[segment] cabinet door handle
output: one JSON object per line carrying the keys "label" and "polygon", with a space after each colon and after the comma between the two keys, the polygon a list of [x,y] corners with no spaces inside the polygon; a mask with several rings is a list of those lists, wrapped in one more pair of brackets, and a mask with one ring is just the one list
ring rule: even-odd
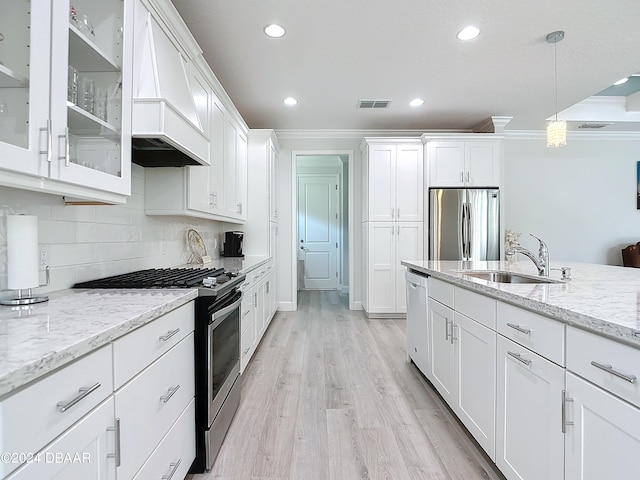
{"label": "cabinet door handle", "polygon": [[470,180],[470,172],[467,171],[465,174],[466,180],[466,182],[469,182]]}
{"label": "cabinet door handle", "polygon": [[507,351],[508,355],[509,355],[517,360],[522,363],[528,366],[532,364],[531,360],[527,359],[521,357],[521,354],[518,353],[514,353],[510,351]]}
{"label": "cabinet door handle", "polygon": [[452,321],[451,324],[451,343],[453,346],[454,340],[457,340],[455,333],[458,326]]}
{"label": "cabinet door handle", "polygon": [[258,304],[257,296],[257,292],[254,292],[253,297],[254,295],[254,306],[256,309],[258,305],[257,302]]}
{"label": "cabinet door handle", "polygon": [[171,472],[167,475],[163,475],[160,480],[171,480],[178,468],[181,463],[181,459],[178,459],[178,461],[174,463],[171,463],[170,466],[172,468]]}
{"label": "cabinet door handle", "polygon": [[624,374],[620,372],[615,370],[612,365],[601,364],[595,361],[591,361],[591,365],[614,375],[627,381],[631,383],[635,383],[637,379],[637,376]]}
{"label": "cabinet door handle", "polygon": [[396,230],[397,228],[397,234],[399,237],[400,233],[400,225],[397,225]]}
{"label": "cabinet door handle", "polygon": [[566,420],[566,403],[575,401],[573,399],[566,396],[566,390],[562,390],[561,394],[562,408],[561,412],[562,428],[562,434],[566,433],[566,426],[570,426],[574,425],[574,422]]}
{"label": "cabinet door handle", "polygon": [[46,145],[45,150],[40,150],[39,153],[47,155],[47,162],[50,163],[52,162],[52,130],[51,121],[49,118],[46,122],[46,128],[39,128],[40,132],[46,132],[47,137],[46,140]]}
{"label": "cabinet door handle", "polygon": [[116,467],[119,467],[121,464],[121,445],[120,436],[121,438],[120,431],[121,433],[120,426],[120,418],[116,418],[114,427],[108,427],[107,431],[115,431],[115,454],[107,454],[107,458],[115,458]]}
{"label": "cabinet door handle", "polygon": [[179,383],[177,386],[173,388],[169,388],[167,394],[164,395],[160,397],[160,400],[164,402],[165,403],[167,403],[172,396],[179,390],[180,386]]}
{"label": "cabinet door handle", "polygon": [[445,319],[445,341],[448,341],[449,339],[449,321],[446,317]]}
{"label": "cabinet door handle", "polygon": [[507,323],[506,325],[509,327],[514,329],[527,335],[531,333],[531,330],[515,324]]}
{"label": "cabinet door handle", "polygon": [[391,210],[391,218],[395,218],[395,210],[393,207]]}
{"label": "cabinet door handle", "polygon": [[400,208],[397,208],[397,218],[400,219]]}
{"label": "cabinet door handle", "polygon": [[63,413],[75,405],[90,394],[96,390],[102,385],[98,382],[90,387],[83,387],[79,388],[79,394],[74,398],[68,402],[61,402],[57,403],[58,410]]}
{"label": "cabinet door handle", "polygon": [[59,160],[65,160],[65,167],[70,167],[70,156],[69,127],[65,127],[65,135],[59,135],[58,138],[60,139],[64,139],[65,143],[64,150],[63,149],[64,154],[58,157]]}
{"label": "cabinet door handle", "polygon": [[249,351],[251,347],[246,348],[243,352],[243,355],[246,355]]}
{"label": "cabinet door handle", "polygon": [[164,342],[168,340],[172,337],[176,335],[180,330],[180,328],[177,328],[177,329],[170,331],[168,331],[166,335],[160,336],[159,335],[159,340]]}
{"label": "cabinet door handle", "polygon": [[244,317],[248,315],[250,312],[250,310],[246,310],[248,311],[243,312],[242,316]]}
{"label": "cabinet door handle", "polygon": [[460,181],[461,183],[464,182],[464,172],[462,171],[460,171]]}

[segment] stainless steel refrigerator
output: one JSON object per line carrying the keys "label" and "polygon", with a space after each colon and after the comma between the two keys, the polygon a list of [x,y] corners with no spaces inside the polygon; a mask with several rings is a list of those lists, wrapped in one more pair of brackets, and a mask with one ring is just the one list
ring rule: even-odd
{"label": "stainless steel refrigerator", "polygon": [[489,260],[500,260],[499,189],[486,189],[464,188],[460,189],[446,188],[429,190],[429,260],[462,260],[466,261]]}

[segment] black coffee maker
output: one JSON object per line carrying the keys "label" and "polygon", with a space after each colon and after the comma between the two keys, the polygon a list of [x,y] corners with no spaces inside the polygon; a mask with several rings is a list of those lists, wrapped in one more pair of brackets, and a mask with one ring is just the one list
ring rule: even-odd
{"label": "black coffee maker", "polygon": [[220,254],[225,257],[244,257],[242,252],[242,248],[244,232],[238,231],[226,231],[225,236],[223,250],[224,251]]}

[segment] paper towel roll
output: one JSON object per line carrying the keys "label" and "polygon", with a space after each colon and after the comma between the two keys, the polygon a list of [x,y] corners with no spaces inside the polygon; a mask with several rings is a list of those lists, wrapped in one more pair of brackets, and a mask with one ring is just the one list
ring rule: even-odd
{"label": "paper towel roll", "polygon": [[38,256],[38,221],[37,216],[19,215],[7,215],[7,222],[8,277],[8,288],[13,290],[33,288],[39,286]]}

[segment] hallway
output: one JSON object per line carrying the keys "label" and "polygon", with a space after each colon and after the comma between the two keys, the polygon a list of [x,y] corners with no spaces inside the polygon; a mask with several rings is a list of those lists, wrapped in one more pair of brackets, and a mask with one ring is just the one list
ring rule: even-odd
{"label": "hallway", "polygon": [[348,311],[346,296],[333,291],[300,291],[298,301],[298,310],[294,312],[278,312],[243,377],[242,401],[212,471],[206,475],[193,475],[192,480],[226,479],[231,480],[273,479],[312,480],[390,479],[394,480],[451,479],[499,479],[456,422],[413,365],[406,362],[404,319],[368,320],[361,311]]}

